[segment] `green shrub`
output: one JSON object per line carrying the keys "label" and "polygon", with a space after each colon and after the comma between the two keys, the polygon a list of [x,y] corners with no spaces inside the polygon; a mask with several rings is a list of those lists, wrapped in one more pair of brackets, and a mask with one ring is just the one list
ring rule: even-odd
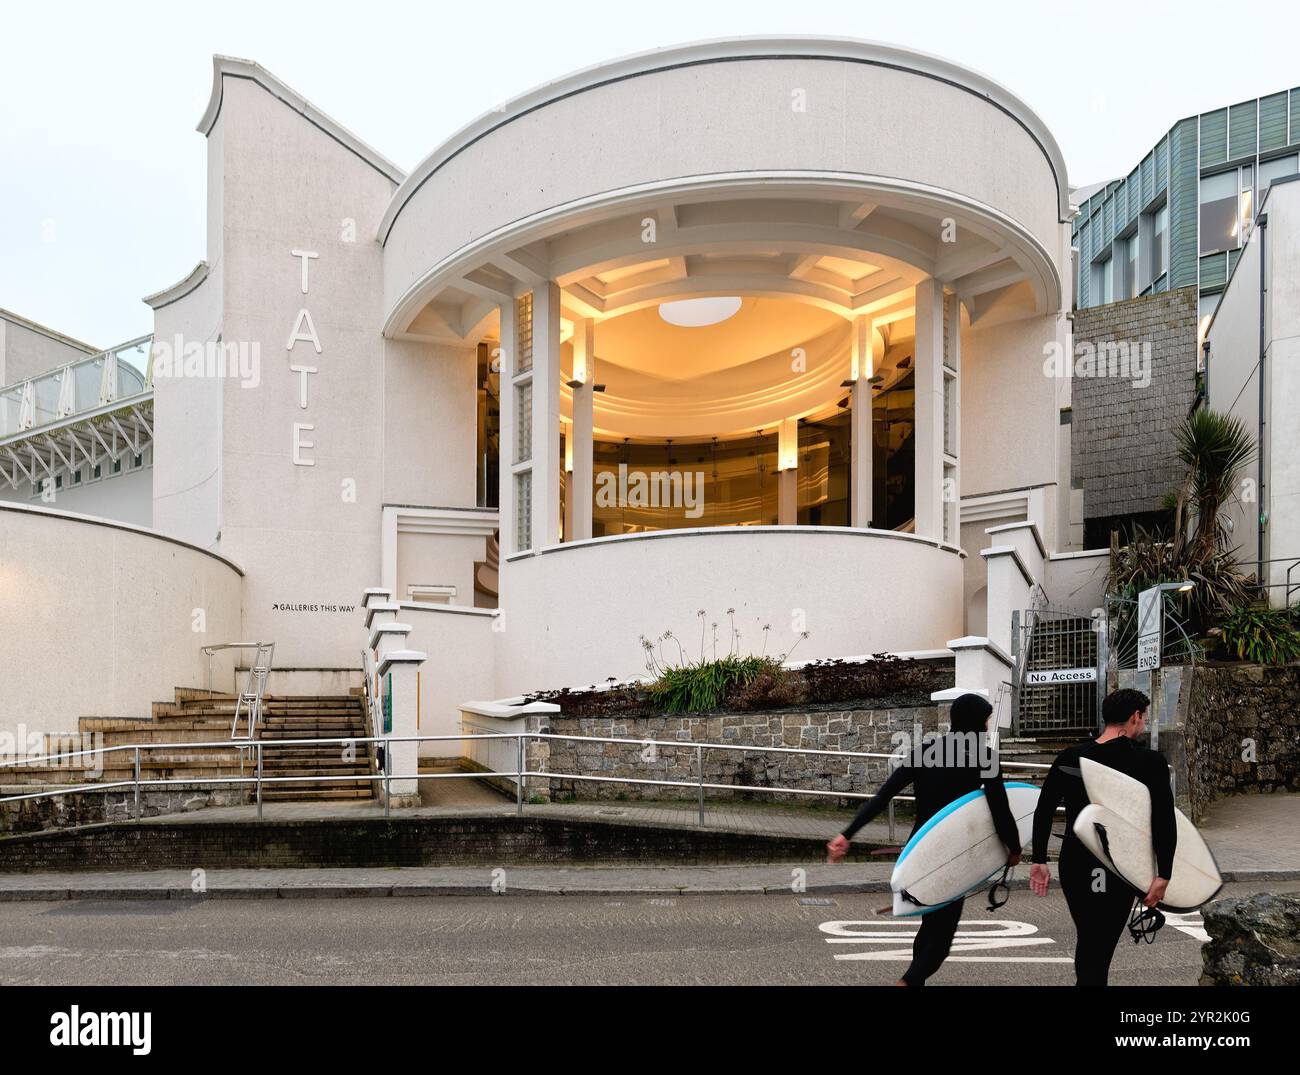
{"label": "green shrub", "polygon": [[782,672],[780,662],[773,658],[757,656],[742,657],[730,655],[721,659],[664,668],[659,677],[649,688],[649,692],[666,713],[705,712],[716,710],[733,690],[746,687],[765,674],[779,676]]}
{"label": "green shrub", "polygon": [[1235,610],[1221,625],[1223,642],[1239,659],[1266,665],[1282,665],[1300,658],[1300,631],[1293,625],[1291,609],[1272,609],[1262,606],[1244,606]]}

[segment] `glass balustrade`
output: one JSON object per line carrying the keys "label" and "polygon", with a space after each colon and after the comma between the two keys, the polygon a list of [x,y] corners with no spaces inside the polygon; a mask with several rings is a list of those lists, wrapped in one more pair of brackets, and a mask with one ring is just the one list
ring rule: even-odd
{"label": "glass balustrade", "polygon": [[149,361],[152,337],[146,337],[13,385],[0,388],[0,438],[43,427],[59,420],[94,410],[103,405],[105,365],[112,359],[116,364],[116,386],[108,401],[128,400],[149,390]]}

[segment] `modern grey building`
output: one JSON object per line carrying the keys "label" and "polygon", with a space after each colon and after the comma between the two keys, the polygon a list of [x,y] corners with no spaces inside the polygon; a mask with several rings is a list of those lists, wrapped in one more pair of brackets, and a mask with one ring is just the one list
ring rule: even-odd
{"label": "modern grey building", "polygon": [[1126,177],[1075,192],[1079,213],[1073,225],[1076,306],[1081,309],[1196,285],[1199,297],[1199,320],[1202,332],[1249,236],[1255,210],[1273,179],[1296,173],[1300,150],[1300,88],[1293,88],[1177,121]]}

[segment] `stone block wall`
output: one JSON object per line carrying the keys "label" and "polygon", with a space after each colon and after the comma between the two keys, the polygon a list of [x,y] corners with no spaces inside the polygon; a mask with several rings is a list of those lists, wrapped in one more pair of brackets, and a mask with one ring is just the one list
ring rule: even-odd
{"label": "stone block wall", "polygon": [[[40,799],[0,803],[0,835],[34,832],[108,822],[126,821],[135,817],[135,798],[133,790],[119,788],[104,792],[75,793]],[[211,806],[242,805],[252,800],[252,793],[243,788],[206,790],[199,788],[142,791],[140,797],[141,815],[147,817],[189,812]],[[0,796],[31,794],[31,787],[19,785],[0,789]]]}
{"label": "stone block wall", "polygon": [[1213,801],[1230,795],[1280,791],[1300,791],[1300,664],[1282,667],[1202,665],[1193,670],[1183,728],[1187,790],[1194,820],[1198,820]]}
{"label": "stone block wall", "polygon": [[[758,747],[757,751],[703,750],[705,784],[780,786],[863,794],[874,792],[889,772],[885,759],[843,759],[765,751],[760,748],[780,747],[889,754],[897,749],[899,734],[925,734],[947,729],[947,706],[919,706],[906,708],[678,715],[634,718],[552,716],[549,721],[551,733],[584,737],[630,738],[635,744],[585,743],[580,740],[549,740],[546,767],[549,772],[681,782],[683,788],[550,778],[550,796],[555,798],[653,800],[694,799],[699,778],[699,743]],[[809,803],[817,798],[772,792],[732,792],[709,788],[708,801],[736,799]],[[673,743],[669,746],[648,746],[648,740]]]}
{"label": "stone block wall", "polygon": [[1151,344],[1150,383],[1145,387],[1135,387],[1132,376],[1075,376],[1072,386],[1071,474],[1083,481],[1085,519],[1093,519],[1156,511],[1163,494],[1179,482],[1180,472],[1173,436],[1175,427],[1186,414],[1195,396],[1197,364],[1197,288],[1190,287],[1074,312],[1074,337],[1076,360],[1084,344],[1097,348],[1110,343]]}

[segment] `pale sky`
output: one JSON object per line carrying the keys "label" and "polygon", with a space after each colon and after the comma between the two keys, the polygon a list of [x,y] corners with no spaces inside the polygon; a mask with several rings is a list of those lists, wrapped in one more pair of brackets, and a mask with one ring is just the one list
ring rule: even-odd
{"label": "pale sky", "polygon": [[213,52],[256,60],[408,171],[448,135],[501,101],[573,70],[633,52],[706,38],[791,33],[860,37],[924,50],[980,71],[1014,92],[1042,117],[1061,145],[1074,187],[1128,173],[1174,120],[1300,84],[1299,20],[1293,4],[1180,2],[1052,3],[929,0],[884,4],[861,0],[652,0],[648,3],[445,2],[226,0],[217,3],[4,1],[0,76],[0,306],[103,348],[152,331],[151,313],[140,299],[182,278],[204,254],[205,140],[194,129],[209,97]]}

